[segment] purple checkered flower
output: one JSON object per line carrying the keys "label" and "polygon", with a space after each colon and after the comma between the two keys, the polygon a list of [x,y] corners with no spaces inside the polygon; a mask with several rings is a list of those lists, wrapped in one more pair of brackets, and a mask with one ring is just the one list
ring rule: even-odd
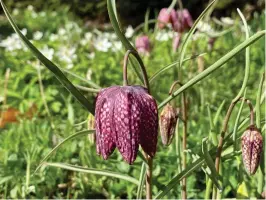
{"label": "purple checkered flower", "polygon": [[262,152],[263,146],[263,140],[262,136],[260,132],[256,127],[252,126],[251,126],[244,132],[241,138],[242,142],[242,156],[245,168],[246,168],[247,173],[251,175],[255,174],[260,162],[260,157]]}
{"label": "purple checkered flower", "polygon": [[96,100],[95,122],[96,128],[96,135],[97,153],[106,159],[110,156],[116,147],[117,147],[126,162],[132,164],[136,158],[139,146],[140,144],[142,148],[149,156],[154,157],[156,150],[158,131],[158,114],[156,102],[152,96],[148,94],[147,90],[141,86],[114,86],[100,90]]}
{"label": "purple checkered flower", "polygon": [[162,29],[169,23],[170,23],[171,17],[171,13],[176,11],[173,10],[173,9],[169,12],[168,13],[168,8],[162,8],[159,13],[158,18],[158,26],[161,30]]}

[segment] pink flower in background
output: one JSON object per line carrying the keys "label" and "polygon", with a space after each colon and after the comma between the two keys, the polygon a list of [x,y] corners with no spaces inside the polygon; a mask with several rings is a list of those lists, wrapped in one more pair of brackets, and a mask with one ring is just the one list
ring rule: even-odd
{"label": "pink flower in background", "polygon": [[170,19],[172,26],[173,30],[180,33],[184,31],[185,29],[189,29],[193,25],[193,21],[191,16],[188,10],[186,9],[182,9],[184,10],[178,10],[175,12],[171,13],[171,21]]}
{"label": "pink flower in background", "polygon": [[96,131],[96,139],[97,153],[106,159],[110,156],[116,147],[117,147],[124,160],[132,165],[136,158],[139,146],[140,144],[145,153],[154,158],[156,151],[158,132],[158,111],[156,102],[152,96],[148,94],[147,90],[141,86],[113,86],[101,90],[96,99],[95,121]]}
{"label": "pink flower in background", "polygon": [[149,53],[151,50],[151,46],[150,41],[148,37],[149,36],[140,36],[136,38],[135,43],[137,51],[141,54],[149,54]]}
{"label": "pink flower in background", "polygon": [[168,12],[168,8],[162,8],[159,13],[158,18],[158,26],[161,30],[162,29],[170,22],[170,12]]}
{"label": "pink flower in background", "polygon": [[181,42],[181,35],[179,32],[178,34],[174,36],[172,45],[174,53],[175,51],[176,53],[176,51],[179,46]]}

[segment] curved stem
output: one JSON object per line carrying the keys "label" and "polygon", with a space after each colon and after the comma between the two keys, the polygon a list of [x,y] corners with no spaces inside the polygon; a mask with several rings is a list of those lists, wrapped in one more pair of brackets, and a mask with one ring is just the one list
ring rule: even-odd
{"label": "curved stem", "polygon": [[173,90],[177,84],[180,86],[184,85],[178,80],[176,81],[174,81],[169,90],[169,95],[172,95],[173,91]]}
{"label": "curved stem", "polygon": [[127,72],[127,67],[129,55],[132,51],[133,50],[128,50],[125,55],[124,57],[123,70],[123,86],[127,86],[128,85]]}

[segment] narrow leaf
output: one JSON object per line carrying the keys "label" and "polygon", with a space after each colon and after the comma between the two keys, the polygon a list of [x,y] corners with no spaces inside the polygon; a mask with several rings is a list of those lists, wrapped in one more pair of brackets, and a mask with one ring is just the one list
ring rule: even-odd
{"label": "narrow leaf", "polygon": [[137,199],[142,199],[142,193],[144,186],[145,181],[146,169],[146,163],[143,162],[142,165],[140,174],[139,179],[139,183],[137,193]]}
{"label": "narrow leaf", "polygon": [[77,137],[89,134],[94,134],[95,130],[82,130],[84,131],[80,131],[71,135],[66,138],[61,142],[54,147],[41,161],[39,165],[36,169],[34,173],[36,173],[38,171],[45,161],[47,161],[57,149],[70,140]]}
{"label": "narrow leaf", "polygon": [[218,120],[219,116],[220,118],[221,111],[222,111],[225,104],[225,100],[223,100],[218,109],[216,112],[213,122],[214,122],[214,126],[217,124]]}
{"label": "narrow leaf", "polygon": [[71,164],[57,163],[44,163],[44,165],[49,166],[65,169],[73,171],[87,173],[96,175],[107,176],[120,179],[125,180],[129,182],[133,183],[137,185],[139,184],[139,181],[136,179],[132,177],[115,172],[114,171],[102,170],[92,168],[88,168],[80,166],[70,165]]}

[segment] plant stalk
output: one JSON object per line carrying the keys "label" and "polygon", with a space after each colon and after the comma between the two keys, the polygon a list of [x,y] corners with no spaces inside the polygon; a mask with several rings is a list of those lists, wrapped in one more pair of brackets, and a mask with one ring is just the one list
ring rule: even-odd
{"label": "plant stalk", "polygon": [[147,154],[146,159],[147,157],[148,166],[146,176],[146,199],[152,199],[152,173],[153,163],[153,159],[149,156]]}

